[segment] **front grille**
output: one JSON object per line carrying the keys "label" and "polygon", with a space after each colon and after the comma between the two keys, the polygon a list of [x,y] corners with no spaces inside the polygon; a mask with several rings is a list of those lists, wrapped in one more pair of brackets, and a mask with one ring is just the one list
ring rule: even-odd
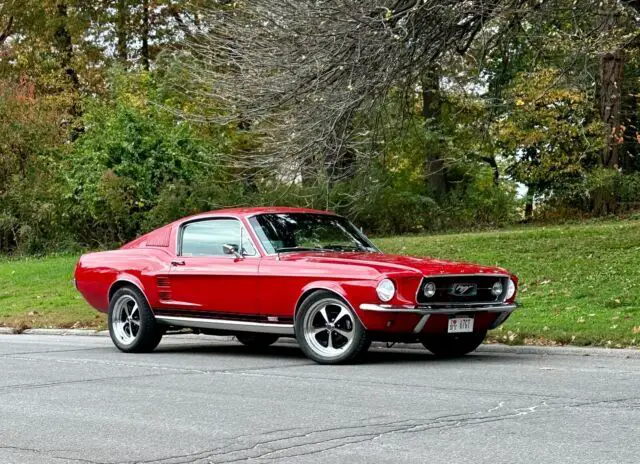
{"label": "front grille", "polygon": [[[436,305],[481,304],[502,303],[506,294],[508,281],[508,277],[504,276],[470,275],[461,275],[459,276],[443,276],[425,277],[422,281],[417,294],[417,303],[421,304]],[[429,298],[424,295],[424,286],[429,282],[433,282],[436,286],[436,291],[435,295]],[[491,290],[493,286],[497,281],[501,281],[503,288],[502,294],[497,296],[493,295]]]}

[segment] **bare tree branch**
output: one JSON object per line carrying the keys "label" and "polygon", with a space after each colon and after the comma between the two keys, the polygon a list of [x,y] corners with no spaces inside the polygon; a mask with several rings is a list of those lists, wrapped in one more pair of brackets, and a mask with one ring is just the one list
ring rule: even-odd
{"label": "bare tree branch", "polygon": [[192,85],[183,89],[206,104],[200,117],[223,123],[250,122],[251,129],[260,140],[262,149],[231,160],[235,166],[273,171],[292,177],[312,166],[324,166],[329,174],[346,172],[340,168],[345,162],[365,162],[375,155],[376,127],[366,131],[352,121],[360,116],[375,122],[383,99],[394,89],[408,86],[410,94],[420,75],[449,53],[465,53],[477,35],[492,20],[499,17],[512,17],[538,3],[529,0],[250,0],[226,11],[210,11],[203,14],[209,26],[208,32],[192,39],[184,63]]}

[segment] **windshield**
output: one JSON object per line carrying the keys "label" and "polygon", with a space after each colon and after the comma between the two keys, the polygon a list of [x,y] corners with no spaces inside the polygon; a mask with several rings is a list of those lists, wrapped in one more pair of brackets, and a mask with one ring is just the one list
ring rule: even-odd
{"label": "windshield", "polygon": [[338,216],[307,213],[284,213],[280,214],[263,214],[250,218],[250,222],[254,229],[266,252],[270,254],[292,251],[354,251],[377,252],[377,248],[347,220]]}

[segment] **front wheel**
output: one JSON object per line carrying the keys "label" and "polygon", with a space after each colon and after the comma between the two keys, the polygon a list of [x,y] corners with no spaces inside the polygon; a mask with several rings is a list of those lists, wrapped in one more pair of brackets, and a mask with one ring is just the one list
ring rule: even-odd
{"label": "front wheel", "polygon": [[295,333],[300,347],[307,357],[321,364],[337,364],[352,361],[368,350],[370,342],[365,329],[348,304],[343,300],[334,294],[326,291],[318,291],[306,299],[302,304],[296,315],[295,324]]}
{"label": "front wheel", "polygon": [[477,349],[484,339],[486,335],[485,331],[481,332],[476,332],[465,334],[440,334],[426,335],[421,340],[422,345],[436,356],[442,358],[451,358],[463,356]]}
{"label": "front wheel", "polygon": [[159,343],[164,333],[164,329],[157,324],[154,316],[145,298],[140,291],[131,287],[124,287],[115,292],[110,301],[108,317],[108,327],[111,338],[117,348],[124,352],[149,352],[155,349]]}

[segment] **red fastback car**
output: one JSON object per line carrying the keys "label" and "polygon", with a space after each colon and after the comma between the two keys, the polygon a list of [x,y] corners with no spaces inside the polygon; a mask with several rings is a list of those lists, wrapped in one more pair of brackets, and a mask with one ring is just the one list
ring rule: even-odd
{"label": "red fastback car", "polygon": [[487,331],[502,324],[515,308],[517,278],[503,269],[441,260],[383,254],[347,219],[328,212],[293,208],[248,208],[215,211],[179,220],[130,242],[118,250],[85,254],[80,259],[75,272],[76,286],[90,304],[108,315],[108,325],[112,340],[124,352],[145,352],[155,348],[169,327],[187,327],[201,333],[217,335],[235,335],[241,343],[257,348],[270,345],[280,337],[295,337],[306,356],[320,363],[332,364],[353,360],[366,351],[372,341],[419,342],[437,356],[459,356],[475,350],[483,340]]}

